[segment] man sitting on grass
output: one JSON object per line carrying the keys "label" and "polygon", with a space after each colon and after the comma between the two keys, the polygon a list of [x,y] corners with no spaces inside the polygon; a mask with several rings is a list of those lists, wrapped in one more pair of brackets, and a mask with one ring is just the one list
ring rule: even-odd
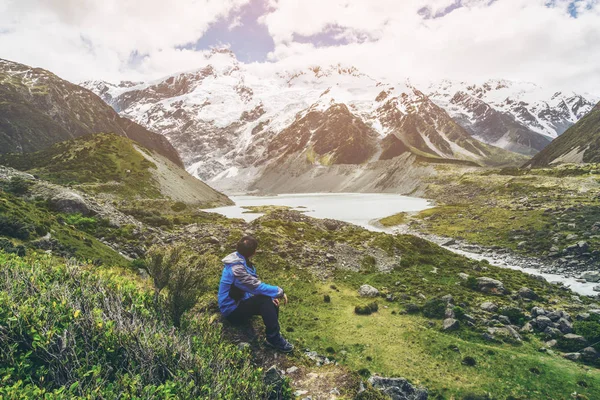
{"label": "man sitting on grass", "polygon": [[223,259],[224,265],[218,293],[218,300],[220,311],[231,323],[238,324],[248,321],[252,316],[261,315],[266,328],[266,344],[282,352],[292,352],[293,346],[280,333],[280,328],[278,318],[280,299],[283,299],[283,304],[287,304],[288,300],[282,288],[261,282],[257,276],[256,269],[250,260],[255,253],[258,246],[257,240],[250,236],[245,236],[237,243],[237,251],[229,255]]}

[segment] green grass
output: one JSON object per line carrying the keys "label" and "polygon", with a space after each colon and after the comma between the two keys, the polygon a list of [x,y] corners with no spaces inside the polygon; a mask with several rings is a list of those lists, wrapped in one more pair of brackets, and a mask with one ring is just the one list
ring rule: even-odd
{"label": "green grass", "polygon": [[[549,254],[552,247],[556,246],[560,250],[580,240],[588,241],[590,252],[600,249],[600,235],[592,231],[593,224],[600,220],[600,176],[597,164],[581,166],[563,166],[551,169],[521,170],[512,168],[487,172],[458,175],[451,172],[432,179],[427,196],[436,200],[439,206],[420,212],[416,218],[423,223],[419,228],[431,233],[462,239],[485,246],[500,246],[520,253],[539,257]],[[566,239],[571,234],[577,235],[577,239]]]}
{"label": "green grass", "polygon": [[[96,232],[106,235],[113,234],[120,236],[126,231],[127,227],[116,229],[108,227],[104,222],[100,223],[92,218],[84,218],[74,215],[59,214],[49,210],[44,202],[30,202],[6,192],[0,192],[0,218],[11,221],[20,228],[16,235],[14,231],[0,230],[0,237],[6,237],[16,244],[24,244],[30,248],[36,248],[34,243],[48,234],[59,243],[60,248],[52,250],[55,254],[112,265],[124,265],[128,263],[125,259],[116,252],[98,241],[95,236]],[[4,222],[3,227],[8,226]]]}
{"label": "green grass", "polygon": [[[392,236],[350,227],[330,231],[308,222],[294,222],[276,217],[277,212],[262,218],[255,227],[261,250],[254,261],[264,281],[283,286],[291,302],[281,310],[281,325],[287,336],[300,348],[308,347],[332,358],[355,371],[363,369],[388,376],[402,376],[414,383],[422,384],[443,398],[461,398],[470,393],[493,393],[495,398],[503,399],[509,397],[533,399],[568,399],[573,392],[582,393],[590,399],[600,396],[600,375],[598,371],[563,359],[560,355],[541,354],[537,350],[544,345],[538,336],[526,333],[523,344],[515,344],[508,341],[491,344],[480,338],[486,327],[478,324],[473,329],[465,326],[453,333],[441,332],[441,319],[426,318],[421,314],[408,315],[401,313],[408,303],[424,304],[421,294],[429,299],[451,294],[465,313],[480,316],[479,304],[485,301],[494,301],[502,307],[517,306],[528,310],[535,305],[569,310],[574,316],[581,307],[572,304],[570,294],[549,283],[541,282],[519,272],[468,260],[423,240],[408,235]],[[305,253],[300,256],[295,247],[327,251],[329,242],[346,243],[358,249],[377,248],[402,256],[400,264],[389,273],[383,274],[371,268],[353,272],[321,264],[313,264]],[[501,280],[512,293],[525,285],[541,296],[539,301],[527,303],[504,296],[488,295],[468,289],[458,275],[461,271],[476,277],[485,276]],[[373,285],[385,294],[391,293],[398,301],[386,302],[384,298],[376,299],[380,310],[368,316],[356,315],[355,306],[368,304],[374,300],[359,298],[357,288],[364,283]],[[312,268],[331,271],[327,280],[320,279],[310,272]],[[465,356],[475,357],[477,364],[473,367],[462,365]],[[273,247],[287,249],[277,255]],[[540,376],[530,370],[535,367],[541,371]],[[324,302],[324,295],[330,295],[331,302]],[[218,274],[214,273],[213,284],[218,283]],[[587,389],[577,384],[581,381],[587,384]],[[225,247],[234,246],[234,238]]]}
{"label": "green grass", "polygon": [[161,194],[150,170],[157,167],[136,151],[131,140],[114,134],[96,134],[82,137],[64,142],[58,143],[47,149],[36,153],[14,154],[0,156],[0,164],[6,165],[29,172],[51,182],[63,185],[74,185],[82,190],[92,194],[105,193],[111,194],[123,199],[146,198],[160,198]]}
{"label": "green grass", "polygon": [[391,227],[403,224],[407,221],[407,215],[405,212],[401,212],[381,219],[378,221],[385,227]]}

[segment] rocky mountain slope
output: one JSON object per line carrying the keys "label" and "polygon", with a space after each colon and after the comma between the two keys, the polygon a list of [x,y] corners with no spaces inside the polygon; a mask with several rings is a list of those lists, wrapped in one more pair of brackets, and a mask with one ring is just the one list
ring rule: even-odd
{"label": "rocky mountain slope", "polygon": [[564,133],[524,165],[530,167],[546,167],[564,163],[600,163],[600,102],[592,111]]}
{"label": "rocky mountain slope", "polygon": [[129,139],[115,134],[94,134],[58,143],[45,150],[29,153],[0,155],[0,165],[10,166],[29,173],[56,184],[71,186],[86,193],[108,199],[116,199],[122,202],[130,202],[139,199],[160,199],[189,204],[201,205],[205,207],[233,204],[228,198],[189,174],[182,168],[164,156]]}
{"label": "rocky mountain slope", "polygon": [[334,66],[267,72],[255,66],[240,64],[228,50],[216,50],[206,57],[205,64],[198,69],[146,83],[123,82],[117,85],[104,82],[84,82],[84,86],[94,91],[122,115],[166,136],[179,151],[189,172],[219,188],[235,186],[242,192],[254,183],[259,185],[265,173],[281,165],[302,159],[314,171],[334,165],[365,166],[381,160],[391,159],[405,152],[439,160],[464,161],[468,164],[501,164],[523,161],[523,157],[483,143],[475,139],[424,93],[408,82],[393,84],[380,82],[351,67]]}
{"label": "rocky mountain slope", "polygon": [[463,127],[479,140],[502,148],[526,155],[534,155],[556,138],[590,111],[598,99],[594,96],[588,94],[584,95],[572,92],[550,91],[531,83],[515,82],[504,80],[490,80],[480,84],[472,84],[445,80],[428,86],[427,94],[435,103],[442,107]]}
{"label": "rocky mountain slope", "polygon": [[55,143],[89,134],[102,133],[113,133],[127,137],[165,156],[178,165],[182,166],[181,160],[173,147],[163,136],[150,131],[134,122],[119,115],[96,95],[90,91],[61,79],[48,71],[0,59],[0,154],[15,152],[32,152],[45,149]]}

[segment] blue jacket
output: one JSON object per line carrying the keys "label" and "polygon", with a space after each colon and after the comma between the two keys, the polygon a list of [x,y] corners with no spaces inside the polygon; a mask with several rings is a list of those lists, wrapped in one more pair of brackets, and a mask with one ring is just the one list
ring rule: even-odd
{"label": "blue jacket", "polygon": [[[227,316],[236,309],[240,302],[246,300],[254,295],[264,295],[273,298],[278,298],[283,296],[283,289],[278,287],[261,282],[258,278],[255,268],[247,264],[245,258],[237,252],[227,255],[222,261],[224,264],[218,292],[218,300],[220,312],[225,316]],[[238,301],[234,300],[230,295],[230,291],[233,285],[242,290],[243,295]]]}

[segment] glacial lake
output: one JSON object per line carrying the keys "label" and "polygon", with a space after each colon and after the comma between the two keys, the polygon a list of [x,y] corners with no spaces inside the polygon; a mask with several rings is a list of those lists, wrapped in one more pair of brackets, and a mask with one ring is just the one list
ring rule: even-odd
{"label": "glacial lake", "polygon": [[[269,196],[256,196],[250,195],[230,196],[236,205],[206,210],[211,212],[215,212],[230,218],[240,218],[249,222],[263,215],[259,213],[250,213],[243,207],[256,206],[288,206],[309,216],[317,218],[329,218],[343,221],[358,225],[373,231],[381,231],[393,233],[393,229],[387,229],[373,225],[373,221],[401,212],[417,212],[433,207],[432,203],[425,199],[393,194],[345,193],[313,193],[309,194],[285,194]],[[519,270],[528,273],[542,276],[551,282],[556,281],[562,282],[576,293],[586,295],[594,295],[598,293],[592,289],[597,283],[581,283],[572,278],[556,275],[542,273],[538,270],[507,264],[504,260],[482,256],[478,254],[443,246],[447,249],[472,259],[480,260],[487,259],[492,265]]]}
{"label": "glacial lake", "polygon": [[316,193],[312,194],[285,194],[270,196],[256,196],[246,195],[229,197],[235,202],[235,206],[222,207],[208,210],[207,211],[218,213],[230,218],[241,218],[250,222],[263,214],[249,213],[242,207],[271,205],[278,206],[288,206],[309,216],[317,218],[329,218],[347,222],[373,230],[381,230],[370,224],[371,221],[383,218],[401,212],[411,212],[420,211],[432,207],[431,203],[426,199],[390,194],[342,193]]}

